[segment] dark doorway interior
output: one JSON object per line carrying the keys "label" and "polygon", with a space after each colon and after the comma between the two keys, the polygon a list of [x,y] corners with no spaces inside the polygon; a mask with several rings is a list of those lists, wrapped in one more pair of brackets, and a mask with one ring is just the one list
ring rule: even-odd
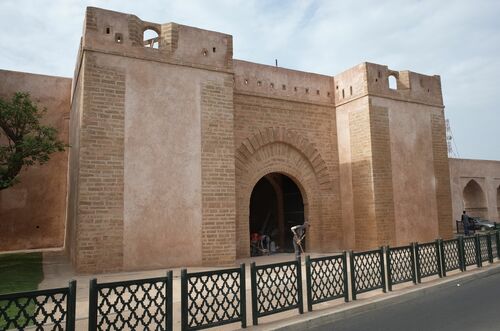
{"label": "dark doorway interior", "polygon": [[[276,248],[276,252],[293,252],[292,235],[290,228],[295,225],[304,223],[304,205],[301,193],[297,185],[287,176],[277,173],[271,173],[260,179],[255,186],[252,192],[250,203],[250,232],[251,236],[262,235],[267,235]],[[258,255],[262,252],[252,249],[252,255]]]}

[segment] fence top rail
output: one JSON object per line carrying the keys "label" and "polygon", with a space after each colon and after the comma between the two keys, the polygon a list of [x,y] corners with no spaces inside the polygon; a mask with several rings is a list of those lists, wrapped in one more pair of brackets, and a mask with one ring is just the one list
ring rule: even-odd
{"label": "fence top rail", "polygon": [[295,265],[297,264],[297,260],[291,260],[293,261],[289,261],[272,264],[258,265],[256,265],[254,261],[251,265],[255,266],[256,270],[271,268],[278,267],[286,266]]}
{"label": "fence top rail", "polygon": [[[159,277],[149,278],[143,279],[139,279],[129,280],[119,281],[100,283],[96,283],[98,289],[120,286],[137,285],[141,285],[151,283],[155,283],[165,281],[165,283],[168,279],[168,276],[163,276]],[[96,281],[98,280],[96,279],[92,279]]]}
{"label": "fence top rail", "polygon": [[458,244],[459,239],[457,238],[453,239],[442,240],[443,243],[457,242]]}
{"label": "fence top rail", "polygon": [[308,256],[307,256],[310,260],[312,262],[319,262],[328,260],[337,259],[343,258],[343,256],[346,252],[344,251],[343,253],[336,255],[325,256],[321,257],[311,258]]}
{"label": "fence top rail", "polygon": [[68,294],[69,292],[69,287],[61,287],[63,288],[58,288],[46,289],[30,291],[20,292],[9,293],[0,295],[0,301],[4,300],[8,300],[22,298],[30,298],[47,295],[60,294]]}
{"label": "fence top rail", "polygon": [[433,242],[417,243],[416,242],[416,246],[427,246],[436,245],[436,241],[431,241]]}
{"label": "fence top rail", "polygon": [[211,271],[191,272],[192,273],[187,272],[187,277],[199,277],[216,275],[220,275],[229,273],[233,273],[237,272],[238,274],[241,270],[241,266],[236,268],[224,269],[220,269]]}
{"label": "fence top rail", "polygon": [[475,239],[475,235],[470,235],[472,236],[460,236],[465,240],[469,240],[470,239],[474,240]]}
{"label": "fence top rail", "polygon": [[490,235],[488,234],[482,234],[478,236],[481,238],[486,238]]}
{"label": "fence top rail", "polygon": [[378,253],[383,249],[381,248],[376,249],[367,251],[357,252],[352,251],[353,255],[356,256],[367,254]]}
{"label": "fence top rail", "polygon": [[387,246],[387,249],[392,250],[390,251],[401,250],[412,249],[412,245],[410,244],[411,245],[399,246],[395,247]]}

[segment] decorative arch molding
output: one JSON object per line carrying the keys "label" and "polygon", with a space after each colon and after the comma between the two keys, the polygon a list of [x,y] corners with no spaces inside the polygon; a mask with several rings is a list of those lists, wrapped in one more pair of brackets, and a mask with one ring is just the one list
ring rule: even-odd
{"label": "decorative arch molding", "polygon": [[304,138],[292,131],[282,128],[267,128],[244,140],[236,152],[236,195],[237,199],[236,226],[237,258],[249,256],[249,211],[251,194],[256,183],[264,176],[273,173],[281,173],[291,178],[300,189],[304,204],[304,217],[309,220],[311,225],[309,241],[307,241],[307,249],[314,251],[329,251],[340,248],[342,237],[342,222],[336,206],[340,206],[339,197],[334,194],[326,165],[316,148]]}
{"label": "decorative arch molding", "polygon": [[251,137],[245,139],[240,145],[235,154],[236,162],[236,168],[244,170],[249,165],[248,161],[255,152],[267,145],[279,142],[289,145],[301,153],[304,157],[311,165],[317,177],[319,183],[322,188],[327,188],[331,184],[331,180],[326,163],[321,156],[317,148],[304,137],[292,130],[281,127],[269,127],[259,131]]}
{"label": "decorative arch molding", "polygon": [[476,179],[471,179],[467,181],[462,190],[462,194],[464,206],[464,208],[471,216],[486,217],[487,215],[487,201],[485,191],[481,185]]}

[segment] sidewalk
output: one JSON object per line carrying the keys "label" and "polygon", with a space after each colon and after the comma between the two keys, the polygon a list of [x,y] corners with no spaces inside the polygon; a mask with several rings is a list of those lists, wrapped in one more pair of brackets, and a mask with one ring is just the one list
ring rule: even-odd
{"label": "sidewalk", "polygon": [[[380,289],[358,295],[358,300],[345,303],[342,298],[313,306],[313,312],[307,312],[305,277],[303,279],[304,314],[300,316],[297,309],[273,315],[259,319],[259,326],[253,327],[252,322],[250,280],[250,263],[254,261],[258,265],[290,261],[294,259],[294,254],[275,254],[277,255],[250,258],[238,260],[235,266],[245,262],[246,268],[246,288],[247,322],[248,328],[254,330],[302,330],[350,316],[385,305],[403,302],[419,295],[423,295],[435,287],[448,286],[456,286],[457,281],[465,281],[495,272],[500,272],[500,264],[497,262],[492,265],[487,264],[482,268],[471,268],[466,272],[455,271],[448,273],[448,277],[441,279],[437,276],[424,279],[422,284],[415,285],[411,282],[394,286],[394,291],[384,295]],[[77,330],[87,330],[89,280],[96,277],[99,282],[108,282],[164,276],[168,269],[131,272],[125,272],[97,275],[75,275],[64,256],[52,252],[44,255],[44,272],[45,278],[38,288],[43,289],[67,286],[69,281],[73,279],[77,280],[77,305],[76,310]],[[180,275],[181,267],[172,269],[174,277],[173,282],[173,318],[174,330],[181,330],[180,311],[181,306],[180,289]],[[212,329],[220,330],[238,330],[242,326],[238,323],[228,325]],[[196,268],[189,268],[188,272],[215,270],[225,268],[215,268],[200,267]],[[330,254],[311,254],[312,257],[335,255],[340,253],[332,253]],[[305,263],[302,260],[302,272],[305,276]],[[350,277],[350,271],[348,266],[348,277]]]}

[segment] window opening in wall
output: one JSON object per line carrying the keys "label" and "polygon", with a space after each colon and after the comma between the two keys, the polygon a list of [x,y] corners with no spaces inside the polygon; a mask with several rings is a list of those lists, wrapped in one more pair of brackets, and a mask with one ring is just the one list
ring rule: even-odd
{"label": "window opening in wall", "polygon": [[283,84],[282,86],[282,90],[286,90],[286,85]]}
{"label": "window opening in wall", "polygon": [[297,92],[298,88],[296,87],[294,87],[294,91]]}
{"label": "window opening in wall", "polygon": [[216,51],[216,47],[213,47],[212,49],[214,54]]}
{"label": "window opening in wall", "polygon": [[342,98],[345,98],[344,88],[343,90],[342,88]]}
{"label": "window opening in wall", "polygon": [[270,87],[273,88],[274,88],[274,83],[270,83]]}
{"label": "window opening in wall", "polygon": [[144,47],[159,49],[159,40],[160,39],[158,34],[155,30],[151,29],[146,29],[143,33],[143,43]]}
{"label": "window opening in wall", "polygon": [[111,30],[111,28],[110,27],[106,27],[105,32],[106,34],[110,34]]}
{"label": "window opening in wall", "polygon": [[338,84],[336,87],[336,90],[340,89],[339,88]]}
{"label": "window opening in wall", "polygon": [[389,88],[395,90],[397,89],[397,80],[395,76],[394,75],[390,75],[389,74],[388,79]]}
{"label": "window opening in wall", "polygon": [[351,85],[350,87],[350,94],[352,97],[353,94],[353,90]]}
{"label": "window opening in wall", "polygon": [[246,78],[244,81],[245,86],[246,85],[248,84],[248,80]]}
{"label": "window opening in wall", "polygon": [[318,95],[320,95],[320,90],[317,90],[316,93]]}
{"label": "window opening in wall", "polygon": [[331,95],[331,93],[329,92],[327,92],[327,96],[330,97]]}
{"label": "window opening in wall", "polygon": [[310,93],[309,92],[309,88],[306,88],[305,91],[306,94]]}
{"label": "window opening in wall", "polygon": [[115,36],[115,41],[118,43],[122,43],[123,39],[122,34],[120,33],[116,33]]}
{"label": "window opening in wall", "polygon": [[257,85],[260,86],[262,85],[262,82],[261,81],[257,81]]}
{"label": "window opening in wall", "polygon": [[378,78],[381,78],[381,73],[382,72],[378,71]]}

